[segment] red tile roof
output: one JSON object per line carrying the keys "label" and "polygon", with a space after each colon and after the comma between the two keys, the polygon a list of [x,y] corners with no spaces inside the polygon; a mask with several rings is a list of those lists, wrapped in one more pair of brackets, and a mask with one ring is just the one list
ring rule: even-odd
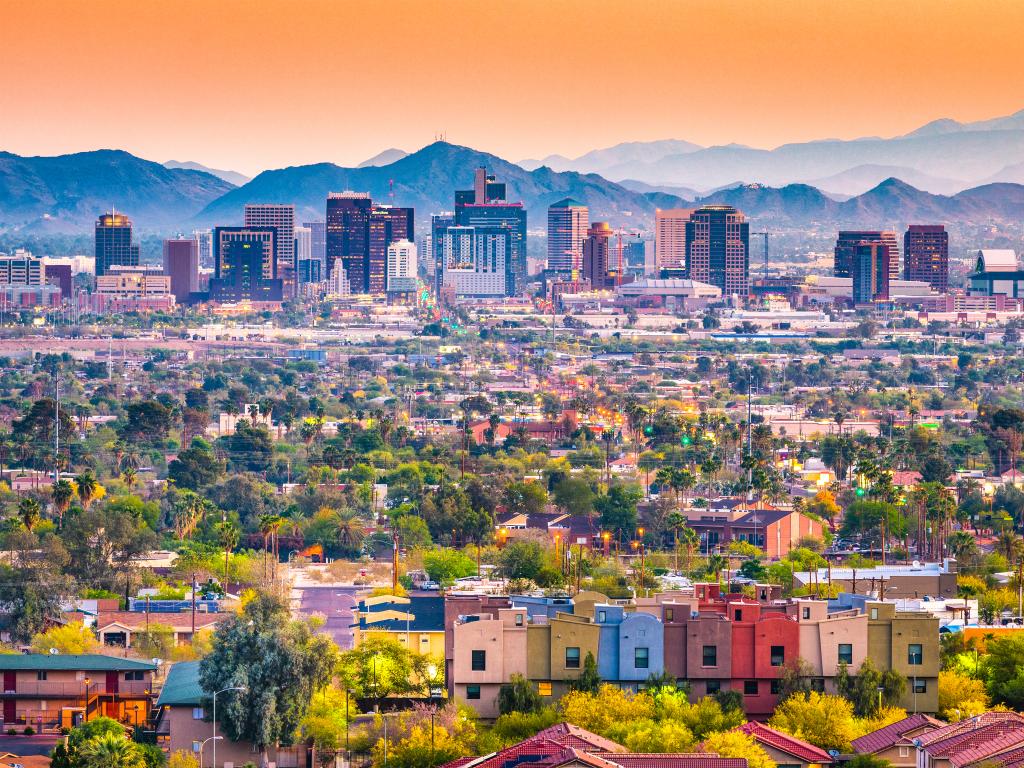
{"label": "red tile roof", "polygon": [[922,734],[914,739],[923,747],[931,749],[932,745],[937,745],[941,742],[945,742],[952,738],[969,731],[977,731],[982,728],[999,722],[1014,722],[1024,726],[1024,716],[1016,712],[1004,711],[994,711],[984,713],[976,717],[950,724],[927,733]]}
{"label": "red tile roof", "polygon": [[611,740],[569,723],[558,723],[539,732],[522,744],[535,740],[549,740],[565,746],[597,753],[626,753],[625,747]]}
{"label": "red tile roof", "polygon": [[726,758],[710,753],[647,754],[639,753],[618,754],[604,755],[605,758],[624,768],[747,768],[747,760],[743,758]]}
{"label": "red tile roof", "polygon": [[929,728],[934,729],[940,728],[946,725],[945,723],[922,713],[916,713],[856,739],[852,741],[853,751],[861,754],[873,754],[892,747],[901,742],[906,734],[921,729]]}
{"label": "red tile roof", "polygon": [[750,721],[735,729],[749,735],[762,744],[784,752],[808,763],[830,763],[834,761],[830,754],[820,748],[786,733],[776,730],[758,722]]}

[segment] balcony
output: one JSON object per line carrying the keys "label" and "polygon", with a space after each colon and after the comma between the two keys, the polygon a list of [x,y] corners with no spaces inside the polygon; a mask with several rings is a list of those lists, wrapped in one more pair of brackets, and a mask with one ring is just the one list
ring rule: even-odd
{"label": "balcony", "polygon": [[[17,696],[21,697],[58,698],[82,699],[86,693],[85,681],[33,681],[18,681],[15,690],[4,689],[0,694],[5,697]],[[104,682],[91,682],[88,688],[89,697],[106,695],[131,696],[145,696],[152,688],[152,682],[119,680],[116,694],[108,692]]]}

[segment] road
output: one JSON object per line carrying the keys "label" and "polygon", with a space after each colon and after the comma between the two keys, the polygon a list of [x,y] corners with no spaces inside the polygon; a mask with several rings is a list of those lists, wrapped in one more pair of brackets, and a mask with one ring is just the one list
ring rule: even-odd
{"label": "road", "polygon": [[323,630],[330,635],[341,650],[350,650],[353,645],[353,638],[350,626],[353,622],[353,609],[357,602],[356,594],[366,588],[351,586],[317,586],[302,584],[295,587],[293,591],[297,613],[302,616],[320,614],[327,618]]}

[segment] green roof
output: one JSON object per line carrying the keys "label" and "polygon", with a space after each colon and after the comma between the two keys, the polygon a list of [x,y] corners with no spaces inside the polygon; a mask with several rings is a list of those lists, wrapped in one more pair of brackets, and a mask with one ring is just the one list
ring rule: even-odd
{"label": "green roof", "polygon": [[157,667],[153,663],[97,654],[0,654],[0,671],[28,670],[65,671],[130,671],[143,670],[154,671]]}
{"label": "green roof", "polygon": [[195,661],[176,663],[171,667],[157,702],[158,708],[167,705],[190,706],[198,706],[207,695],[199,684],[199,668],[200,662]]}

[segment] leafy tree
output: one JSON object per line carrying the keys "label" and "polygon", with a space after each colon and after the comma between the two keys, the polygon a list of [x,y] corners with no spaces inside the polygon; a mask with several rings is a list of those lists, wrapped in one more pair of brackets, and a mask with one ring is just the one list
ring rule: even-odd
{"label": "leafy tree", "polygon": [[32,639],[31,646],[34,653],[44,654],[49,653],[51,649],[56,649],[61,654],[86,654],[95,653],[99,648],[99,642],[90,628],[78,623],[70,623],[63,625],[55,626],[35,635]]}
{"label": "leafy tree", "polygon": [[587,515],[594,511],[594,502],[596,497],[589,483],[582,478],[569,476],[560,481],[553,489],[554,502],[569,514],[574,515]]}
{"label": "leafy tree", "polygon": [[762,747],[750,735],[737,731],[727,731],[713,734],[706,739],[703,745],[703,749],[708,752],[717,754],[722,757],[741,758],[747,759],[748,768],[775,768],[776,764]]}
{"label": "leafy tree", "polygon": [[850,759],[844,762],[845,768],[892,768],[892,764],[889,761],[872,754],[857,754]]}
{"label": "leafy tree", "polygon": [[359,712],[356,703],[344,691],[332,686],[327,686],[313,696],[308,710],[302,721],[301,726],[303,735],[312,742],[323,764],[333,760],[336,755],[345,745],[346,728],[350,721]]}
{"label": "leafy tree", "polygon": [[185,450],[179,453],[178,457],[168,465],[168,477],[178,487],[195,491],[214,483],[224,469],[207,442],[199,438],[193,438],[191,446]]}
{"label": "leafy tree", "polygon": [[476,574],[476,563],[461,551],[449,549],[439,549],[425,553],[423,560],[424,568],[431,579],[441,584],[450,584],[456,579]]}
{"label": "leafy tree", "polygon": [[152,445],[166,439],[174,423],[174,411],[157,400],[143,400],[128,403],[124,409],[124,422],[119,429],[119,433],[125,442]]}
{"label": "leafy tree", "polygon": [[986,689],[994,704],[1003,704],[1017,710],[1024,708],[1024,637],[1016,636],[1001,636],[990,640],[986,645],[987,654],[984,659],[984,670],[986,678]]}
{"label": "leafy tree", "polygon": [[601,680],[598,670],[597,665],[592,652],[588,651],[586,655],[581,673],[579,677],[572,685],[572,689],[596,694],[600,690]]}
{"label": "leafy tree", "polygon": [[507,484],[502,494],[503,502],[510,514],[535,514],[543,511],[547,501],[547,494],[541,484],[533,482],[520,481]]}
{"label": "leafy tree", "polygon": [[436,683],[438,674],[442,674],[443,665],[427,656],[413,652],[393,638],[378,636],[368,636],[355,648],[341,654],[338,669],[338,676],[345,688],[358,698],[372,698],[378,701],[392,695],[426,695],[432,681]]}
{"label": "leafy tree", "polygon": [[989,700],[983,681],[951,670],[941,670],[938,679],[938,716],[950,722],[956,722],[985,712],[989,707]]}
{"label": "leafy tree", "polygon": [[845,698],[812,692],[805,696],[792,696],[778,705],[768,724],[772,727],[784,731],[826,750],[833,749],[843,752],[850,752],[851,741],[859,735],[855,729],[853,704]]}
{"label": "leafy tree", "polygon": [[273,449],[271,437],[266,427],[262,424],[254,426],[246,419],[240,419],[237,423],[233,434],[218,439],[218,443],[224,447],[230,467],[237,470],[253,472],[265,472],[269,467]]}
{"label": "leafy tree", "polygon": [[594,503],[595,509],[600,516],[602,528],[609,531],[621,531],[625,533],[630,533],[636,528],[637,518],[637,505],[642,497],[641,492],[635,487],[618,484],[609,488],[607,494],[598,497]]}
{"label": "leafy tree", "polygon": [[144,522],[138,521],[127,515],[119,514],[108,506],[83,511],[69,519],[65,527],[63,539],[70,557],[68,573],[84,583],[114,591],[122,590],[127,593],[140,556],[154,548],[157,543],[157,536]]}
{"label": "leafy tree", "polygon": [[535,580],[544,568],[546,563],[546,555],[543,547],[539,542],[525,539],[519,539],[510,542],[502,549],[499,558],[500,569],[503,576],[510,579],[524,579]]}
{"label": "leafy tree", "polygon": [[132,646],[139,654],[146,658],[152,658],[169,659],[175,647],[173,628],[167,625],[153,622],[148,627],[144,627],[132,634]]}
{"label": "leafy tree", "polygon": [[228,739],[249,741],[263,752],[262,759],[266,761],[266,748],[271,745],[291,743],[308,711],[313,694],[329,682],[337,657],[337,649],[326,636],[315,633],[308,623],[290,620],[288,608],[283,602],[264,594],[259,594],[246,604],[241,613],[221,624],[214,638],[213,649],[200,664],[200,685],[206,693],[244,684],[247,689],[244,695],[225,696],[219,703],[218,714],[222,731]]}
{"label": "leafy tree", "polygon": [[542,708],[543,701],[535,686],[523,676],[513,672],[508,683],[500,687],[498,698],[499,711],[502,716],[514,712],[531,713],[539,712]]}

